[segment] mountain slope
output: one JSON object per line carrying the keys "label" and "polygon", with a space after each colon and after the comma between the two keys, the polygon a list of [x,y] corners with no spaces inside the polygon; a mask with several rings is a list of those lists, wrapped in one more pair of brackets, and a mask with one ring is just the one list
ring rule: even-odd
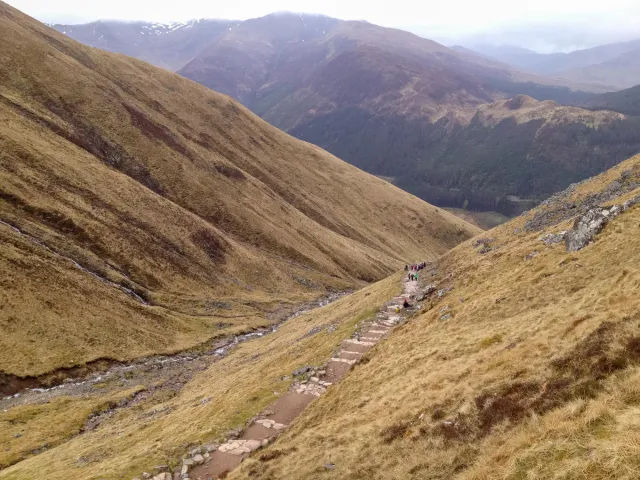
{"label": "mountain slope", "polygon": [[[557,105],[520,106],[523,97],[517,96],[504,108],[505,97],[528,90],[535,96],[560,98],[557,86],[539,84],[505,65],[459,49],[453,50],[406,32],[380,27],[363,22],[340,22],[324,17],[273,15],[247,21],[218,39],[178,73],[236,97],[264,119],[303,140],[314,143],[370,173],[392,178],[396,185],[440,206],[463,208],[465,204],[473,210],[495,210],[508,215],[520,213],[556,191],[612,166],[640,150],[637,122],[617,115],[595,114]],[[590,96],[572,91],[573,101],[584,101]],[[495,116],[485,110],[511,112]]]}
{"label": "mountain slope", "polygon": [[[593,95],[555,86],[546,79],[518,72],[508,66],[462,49],[452,49],[404,31],[385,28],[363,22],[347,22],[321,16],[276,14],[245,21],[218,37],[178,72],[204,85],[237,98],[265,120],[303,140],[308,141],[373,174],[389,177],[400,187],[441,206],[479,210],[496,210],[508,216],[522,211],[569,184],[598,173],[639,151],[635,121],[614,115],[595,114],[557,107],[525,109],[539,114],[528,114],[525,122],[517,111],[512,115],[498,115],[500,122],[476,110],[487,104],[500,111],[503,99],[519,94],[566,103],[582,103]],[[588,161],[576,162],[576,152]],[[553,110],[552,121],[544,115]]]}
{"label": "mountain slope", "polygon": [[629,115],[640,116],[640,85],[616,92],[612,92],[595,96],[585,102],[583,106],[594,109],[604,109],[618,112]]}
{"label": "mountain slope", "polygon": [[340,161],[318,148],[296,140],[265,123],[232,100],[178,76],[133,59],[84,47],[0,2],[0,61],[4,67],[0,73],[1,155],[0,208],[4,306],[0,316],[0,371],[20,375],[33,375],[102,358],[121,359],[189,347],[213,336],[269,323],[265,315],[338,289],[352,288],[383,277],[408,260],[429,252],[433,257],[477,232],[476,228]]}
{"label": "mountain slope", "polygon": [[617,90],[629,88],[637,84],[640,78],[640,40],[636,49],[624,53],[612,59],[599,63],[577,68],[564,70],[558,73],[559,76],[571,81],[576,81],[587,82],[591,84],[599,84],[612,89]]}
{"label": "mountain slope", "polygon": [[217,39],[178,73],[213,89],[233,96],[271,123],[287,130],[317,115],[331,112],[340,107],[355,106],[380,114],[398,114],[409,118],[422,117],[437,119],[449,111],[485,103],[505,96],[503,90],[534,94],[544,83],[549,89],[571,95],[569,88],[562,89],[545,79],[520,73],[507,66],[470,53],[452,50],[437,43],[400,30],[385,28],[364,22],[346,22],[326,17],[288,14],[276,14],[246,21]]}
{"label": "mountain slope", "polygon": [[621,204],[633,197],[640,201],[640,157],[636,157],[594,179],[560,194],[534,211],[487,233],[485,238],[463,243],[428,266],[424,281],[446,293],[426,298],[421,311],[364,357],[341,382],[308,407],[291,428],[272,445],[246,461],[227,478],[364,479],[404,478],[461,479],[549,478],[632,479],[640,474],[636,453],[640,373],[638,297],[640,286],[639,206],[631,207],[609,222],[591,244],[576,252],[567,252],[564,242],[555,244],[547,235],[573,229],[575,218],[599,205]]}
{"label": "mountain slope", "polygon": [[239,22],[209,19],[203,19],[169,24],[162,24],[146,22],[97,21],[86,24],[74,25],[66,25],[58,24],[51,26],[71,38],[90,46],[135,57],[160,67],[175,71],[185,65],[217,37],[235,26]]}
{"label": "mountain slope", "polygon": [[470,48],[475,51],[523,70],[542,75],[556,75],[568,70],[578,69],[611,61],[627,53],[640,49],[640,39],[635,41],[615,43],[564,53],[541,54],[531,50],[513,46],[503,46],[477,45]]}
{"label": "mountain slope", "polygon": [[374,174],[392,178],[396,185],[432,203],[443,206],[485,211],[493,210],[509,215],[518,214],[572,183],[593,176],[640,151],[640,121],[611,112],[593,112],[585,109],[561,106],[552,101],[539,102],[527,96],[520,95],[508,100],[502,100],[472,109],[464,109],[433,123],[423,119],[409,120],[399,115],[387,116],[373,114],[361,108],[343,107],[329,114],[319,116],[290,130],[294,136],[324,147],[357,166]]}

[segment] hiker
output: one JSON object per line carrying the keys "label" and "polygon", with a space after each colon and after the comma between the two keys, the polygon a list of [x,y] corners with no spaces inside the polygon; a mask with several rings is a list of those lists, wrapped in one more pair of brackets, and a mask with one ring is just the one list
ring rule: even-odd
{"label": "hiker", "polygon": [[408,271],[408,265],[405,265],[404,270],[407,271]]}
{"label": "hiker", "polygon": [[410,307],[410,305],[407,299],[406,298],[404,299],[403,308],[405,308],[406,309]]}

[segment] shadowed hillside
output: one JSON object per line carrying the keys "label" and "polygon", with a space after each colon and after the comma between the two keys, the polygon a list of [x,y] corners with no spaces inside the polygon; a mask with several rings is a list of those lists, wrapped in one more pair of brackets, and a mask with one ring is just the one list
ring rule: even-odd
{"label": "shadowed hillside", "polygon": [[[314,143],[368,172],[393,179],[393,184],[439,206],[498,212],[508,215],[518,214],[572,183],[599,173],[640,150],[640,136],[637,121],[612,114],[597,114],[545,101],[552,98],[563,104],[584,102],[590,95],[554,85],[550,80],[525,74],[464,49],[452,49],[403,31],[385,28],[363,22],[338,22],[328,18],[291,15],[272,15],[247,21],[217,39],[178,73],[235,97],[271,123],[308,142]],[[539,104],[533,98],[546,100]]]}
{"label": "shadowed hillside", "polygon": [[596,112],[574,107],[561,106],[551,101],[539,102],[527,96],[520,96],[452,114],[433,123],[425,119],[409,119],[396,115],[390,116],[376,115],[359,108],[344,107],[294,128],[291,133],[299,138],[324,146],[340,157],[369,172],[392,178],[394,184],[434,204],[480,211],[496,211],[508,215],[519,214],[572,183],[595,175],[640,151],[640,120],[608,111]]}
{"label": "shadowed hillside", "polygon": [[596,110],[607,110],[616,111],[627,115],[640,116],[640,85],[634,87],[616,92],[612,92],[595,96],[584,102],[584,107]]}
{"label": "shadowed hillside", "polygon": [[296,140],[275,129],[232,100],[181,77],[127,57],[84,47],[0,2],[0,116],[0,221],[3,308],[0,314],[0,372],[30,376],[100,358],[121,359],[185,348],[220,334],[253,328],[271,321],[295,304],[382,278],[408,260],[423,255],[436,256],[477,232],[476,228],[340,161],[318,148]]}

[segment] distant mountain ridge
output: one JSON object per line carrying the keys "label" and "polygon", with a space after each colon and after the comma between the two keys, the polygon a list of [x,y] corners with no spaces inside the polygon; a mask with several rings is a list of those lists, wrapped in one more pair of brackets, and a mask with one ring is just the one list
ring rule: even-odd
{"label": "distant mountain ridge", "polygon": [[540,75],[552,76],[565,79],[569,81],[594,85],[600,85],[603,89],[614,90],[631,87],[640,81],[639,71],[640,57],[640,39],[631,41],[615,43],[566,53],[541,54],[532,50],[514,46],[502,46],[482,45],[468,46],[471,50],[526,71]]}
{"label": "distant mountain ridge", "polygon": [[198,19],[185,22],[162,23],[148,22],[100,21],[85,24],[75,25],[54,24],[50,27],[84,44],[94,47],[113,52],[121,53],[147,61],[157,66],[173,71],[180,68],[195,56],[211,41],[239,23],[227,20],[205,19]]}

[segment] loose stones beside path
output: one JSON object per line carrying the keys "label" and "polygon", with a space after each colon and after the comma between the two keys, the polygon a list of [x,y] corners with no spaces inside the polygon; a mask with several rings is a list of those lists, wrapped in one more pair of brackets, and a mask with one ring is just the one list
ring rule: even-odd
{"label": "loose stones beside path", "polygon": [[164,472],[153,477],[149,474],[143,474],[142,478],[157,480],[202,480],[219,477],[237,466],[246,456],[270,443],[286,428],[292,419],[299,415],[313,398],[322,396],[332,384],[346,374],[359,359],[398,325],[405,320],[403,305],[405,298],[414,297],[420,293],[418,281],[404,281],[403,295],[394,298],[381,308],[374,321],[368,320],[361,323],[352,337],[341,342],[334,356],[321,366],[303,366],[293,372],[294,380],[287,393],[267,409],[249,421],[245,430],[237,429],[228,432],[226,441],[219,444],[211,443],[191,450],[188,457],[184,459],[182,465],[172,473]]}

